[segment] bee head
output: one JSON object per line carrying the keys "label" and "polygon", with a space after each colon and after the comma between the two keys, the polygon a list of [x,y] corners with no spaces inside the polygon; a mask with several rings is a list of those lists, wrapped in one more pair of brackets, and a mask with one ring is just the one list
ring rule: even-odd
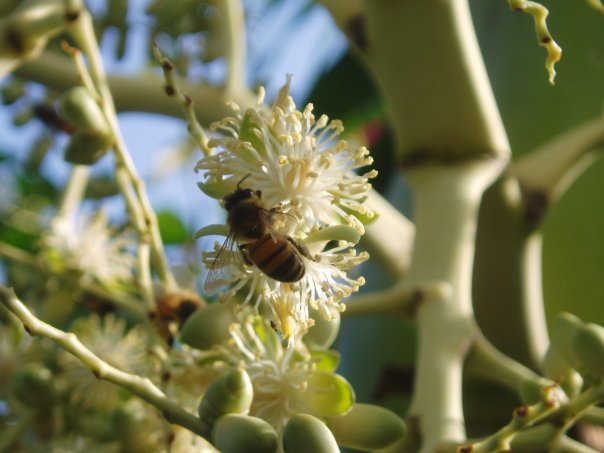
{"label": "bee head", "polygon": [[235,191],[228,195],[224,197],[223,201],[224,207],[228,212],[236,205],[240,203],[252,202],[256,202],[261,199],[261,191],[259,190],[254,191],[254,190],[248,188],[244,189],[238,187]]}

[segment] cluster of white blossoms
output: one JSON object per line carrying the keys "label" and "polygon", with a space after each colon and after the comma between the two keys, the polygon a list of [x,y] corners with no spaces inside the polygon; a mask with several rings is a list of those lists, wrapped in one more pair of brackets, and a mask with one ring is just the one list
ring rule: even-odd
{"label": "cluster of white blossoms", "polygon": [[[94,314],[87,318],[81,318],[73,323],[72,329],[82,343],[93,351],[98,357],[122,371],[149,377],[155,373],[155,366],[148,353],[148,345],[143,326],[139,325],[131,329],[127,329],[126,320],[110,314],[102,318]],[[120,388],[109,382],[99,379],[77,359],[69,353],[62,351],[58,359],[62,369],[61,376],[68,385],[70,392],[70,400],[73,404],[86,408],[109,410],[115,408],[120,402]]]}
{"label": "cluster of white blossoms", "polygon": [[[301,280],[291,283],[277,281],[244,260],[216,260],[222,245],[216,242],[214,250],[203,254],[207,267],[228,266],[224,297],[229,298],[245,288],[243,301],[257,306],[265,301],[271,309],[276,323],[287,339],[293,335],[292,319],[302,331],[313,325],[308,308],[317,310],[328,319],[333,308],[344,311],[343,299],[358,290],[365,278],[348,276],[349,270],[368,258],[367,253],[356,253],[355,246],[364,231],[364,223],[375,214],[363,204],[370,188],[369,179],[378,175],[374,169],[357,174],[355,170],[371,165],[373,160],[364,146],[352,147],[345,141],[337,138],[344,128],[339,120],[329,121],[325,114],[315,119],[312,103],[300,112],[289,94],[290,76],[271,108],[264,104],[264,93],[261,88],[257,107],[242,111],[235,105],[236,115],[213,125],[213,129],[223,135],[208,142],[214,153],[200,160],[195,170],[202,172],[203,180],[199,185],[203,192],[219,199],[240,188],[259,192],[266,209],[277,210],[296,220],[295,225],[281,225],[279,233],[290,237],[310,253],[300,257],[305,268]],[[215,234],[216,228],[205,227],[197,236]],[[232,249],[222,253],[238,254],[240,250]]]}
{"label": "cluster of white blossoms", "polygon": [[348,411],[356,399],[350,384],[342,377],[335,373],[336,363],[317,352],[312,356],[300,341],[297,348],[284,348],[278,336],[272,329],[268,321],[254,316],[248,316],[239,323],[234,323],[229,327],[230,339],[210,350],[210,357],[219,357],[213,366],[220,368],[233,369],[242,368],[247,372],[253,385],[254,396],[250,411],[250,415],[262,418],[276,428],[281,433],[290,417],[301,412],[319,417],[335,415]]}
{"label": "cluster of white blossoms", "polygon": [[137,261],[132,252],[135,248],[136,244],[132,235],[115,233],[109,226],[106,216],[101,212],[91,218],[82,216],[77,221],[70,217],[58,217],[53,220],[51,227],[42,240],[45,257],[48,261],[50,266],[59,270],[69,269],[81,272],[84,279],[88,280],[97,279],[102,282],[129,281],[133,280],[133,270]]}

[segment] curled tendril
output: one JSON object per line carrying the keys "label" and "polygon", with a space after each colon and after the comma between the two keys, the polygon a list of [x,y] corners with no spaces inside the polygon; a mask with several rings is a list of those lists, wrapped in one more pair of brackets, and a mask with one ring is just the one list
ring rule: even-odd
{"label": "curled tendril", "polygon": [[[548,53],[545,66],[549,74],[549,81],[553,86],[556,73],[554,66],[561,59],[562,53],[562,49],[555,41],[547,28],[546,19],[549,13],[548,9],[539,3],[525,0],[507,0],[510,8],[517,11],[522,11],[532,16],[534,20],[539,45],[545,47]],[[599,0],[587,0],[591,3],[597,3]],[[602,7],[601,3],[599,6]]]}

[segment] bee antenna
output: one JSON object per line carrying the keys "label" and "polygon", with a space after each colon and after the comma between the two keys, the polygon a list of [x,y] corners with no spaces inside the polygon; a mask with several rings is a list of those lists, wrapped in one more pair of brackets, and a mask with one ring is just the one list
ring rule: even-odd
{"label": "bee antenna", "polygon": [[251,176],[251,173],[249,173],[241,179],[237,184],[237,189],[240,189],[240,186],[245,180],[246,179],[250,176]]}

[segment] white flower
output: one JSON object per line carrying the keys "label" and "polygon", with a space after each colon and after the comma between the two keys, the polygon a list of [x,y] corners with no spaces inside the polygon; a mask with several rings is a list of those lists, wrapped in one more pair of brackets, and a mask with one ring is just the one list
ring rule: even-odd
{"label": "white flower", "polygon": [[312,104],[308,104],[303,112],[298,111],[289,93],[291,79],[288,75],[287,81],[270,111],[262,104],[264,94],[261,89],[257,108],[251,108],[236,117],[227,118],[212,127],[228,136],[210,140],[209,146],[220,148],[220,151],[199,161],[195,169],[203,171],[205,182],[199,186],[219,184],[227,181],[231,189],[245,177],[247,185],[262,192],[262,198],[269,207],[280,205],[282,211],[293,215],[300,221],[302,229],[316,224],[331,225],[346,222],[363,232],[363,227],[354,213],[372,217],[374,213],[362,204],[370,187],[368,180],[378,174],[374,169],[358,176],[353,170],[370,165],[373,161],[365,147],[351,148],[345,140],[335,140],[344,129],[340,120],[329,121],[326,114],[315,120]]}
{"label": "white flower", "polygon": [[80,271],[86,279],[97,279],[105,282],[118,281],[130,281],[133,277],[133,271],[136,261],[132,251],[135,246],[134,238],[126,234],[117,234],[109,228],[105,215],[99,213],[92,219],[82,218],[77,222],[70,218],[58,217],[52,222],[50,230],[42,240],[47,257],[59,258],[61,267]]}
{"label": "white flower", "polygon": [[[258,190],[265,209],[277,210],[296,223],[275,221],[272,226],[279,234],[290,237],[310,253],[299,255],[305,269],[302,278],[294,283],[286,283],[273,279],[259,268],[237,257],[239,250],[221,250],[218,243],[213,252],[203,254],[204,263],[221,276],[220,283],[228,287],[225,297],[231,297],[241,290],[245,290],[243,303],[252,303],[256,309],[263,300],[270,307],[277,324],[291,344],[294,330],[292,320],[304,331],[313,324],[308,311],[315,308],[328,320],[334,310],[344,311],[343,299],[359,289],[364,283],[364,277],[353,278],[347,275],[350,269],[368,258],[367,253],[357,254],[354,247],[364,232],[363,221],[373,217],[374,213],[363,204],[371,185],[367,181],[378,173],[374,169],[357,176],[354,170],[371,164],[372,160],[366,147],[353,148],[344,140],[336,140],[344,128],[339,120],[329,121],[325,115],[315,120],[311,103],[299,112],[289,94],[290,76],[271,109],[265,106],[261,89],[258,105],[214,125],[214,129],[226,135],[209,141],[209,146],[218,150],[198,162],[196,169],[203,172],[204,182],[199,184],[203,191],[216,197],[223,197],[237,189]],[[207,233],[201,231],[197,235],[215,234],[216,229],[208,228]],[[219,259],[219,252],[228,256]]]}
{"label": "white flower", "polygon": [[[225,299],[229,299],[242,290],[248,291],[243,300],[243,304],[251,303],[256,309],[262,301],[266,301],[273,314],[279,329],[283,334],[285,339],[293,340],[294,329],[291,324],[292,319],[303,332],[314,324],[310,317],[309,308],[316,309],[328,320],[331,316],[331,308],[344,312],[345,306],[342,301],[360,288],[365,282],[364,277],[352,278],[347,275],[348,270],[369,258],[365,251],[357,255],[353,248],[354,244],[342,240],[336,247],[313,252],[316,247],[313,243],[304,243],[311,253],[311,259],[302,256],[306,272],[300,281],[293,283],[287,283],[274,280],[255,266],[247,266],[241,259],[223,260],[215,264],[229,266],[229,270],[223,274],[231,277],[230,288],[221,296]],[[212,266],[222,246],[217,243],[213,252],[203,254],[205,265]],[[221,253],[239,253],[239,251],[225,251]]]}
{"label": "white flower", "polygon": [[[147,350],[147,341],[143,326],[139,325],[129,330],[126,327],[126,321],[111,314],[106,315],[102,320],[94,313],[88,318],[81,318],[74,322],[73,330],[83,344],[93,351],[96,355],[111,365],[120,370],[134,374],[145,376],[151,373],[153,369],[153,364]],[[67,352],[62,352],[60,356],[60,363],[63,368],[63,377],[70,390],[70,396],[71,402],[82,407],[108,410],[114,408],[120,401],[119,396],[120,390],[115,384],[96,378],[90,370],[82,365],[80,361]]]}
{"label": "white flower", "polygon": [[230,326],[231,339],[209,351],[218,354],[221,360],[215,363],[214,367],[221,368],[225,371],[236,368],[243,368],[249,376],[252,383],[254,393],[249,415],[260,417],[268,422],[281,432],[291,416],[300,413],[307,413],[319,417],[346,412],[354,402],[354,392],[348,382],[334,372],[335,366],[320,365],[321,358],[312,357],[304,347],[302,342],[297,342],[295,347],[283,348],[280,340],[267,321],[249,315],[242,323],[235,323]]}

